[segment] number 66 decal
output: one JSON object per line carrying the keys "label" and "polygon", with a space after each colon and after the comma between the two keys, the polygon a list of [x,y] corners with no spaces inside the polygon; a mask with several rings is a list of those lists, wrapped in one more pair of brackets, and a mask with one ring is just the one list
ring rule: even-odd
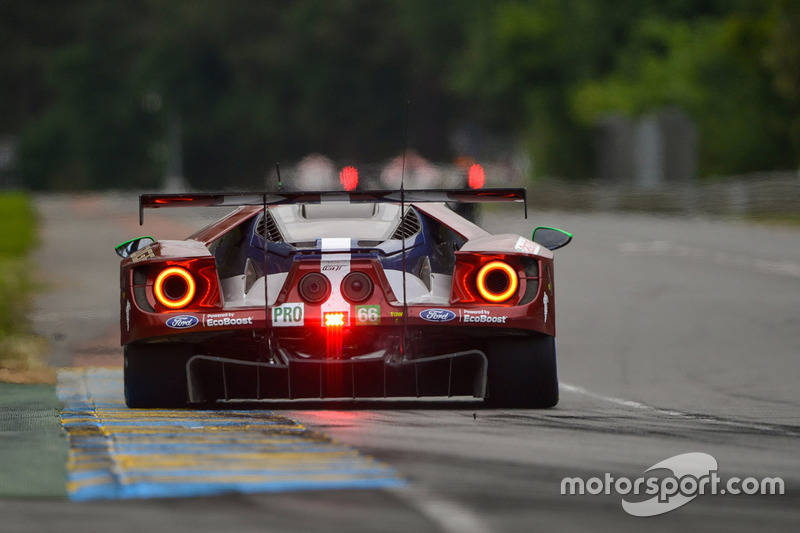
{"label": "number 66 decal", "polygon": [[376,325],[380,324],[381,316],[380,305],[360,305],[355,307],[356,325]]}

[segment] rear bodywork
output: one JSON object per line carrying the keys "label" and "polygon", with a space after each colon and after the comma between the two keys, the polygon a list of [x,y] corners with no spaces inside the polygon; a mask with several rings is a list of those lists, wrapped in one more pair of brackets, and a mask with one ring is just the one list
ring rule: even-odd
{"label": "rear bodywork", "polygon": [[[320,194],[294,195],[142,195],[140,208],[192,205],[238,205],[230,214],[182,241],[160,241],[134,252],[121,262],[121,344],[141,350],[151,346],[180,346],[185,365],[187,400],[192,403],[226,400],[451,396],[487,396],[487,346],[503,337],[555,336],[553,253],[541,245],[517,234],[493,235],[454,213],[442,201],[453,197],[409,192],[399,201],[391,195]],[[506,193],[460,196],[460,200],[524,202],[524,192],[503,189]]]}

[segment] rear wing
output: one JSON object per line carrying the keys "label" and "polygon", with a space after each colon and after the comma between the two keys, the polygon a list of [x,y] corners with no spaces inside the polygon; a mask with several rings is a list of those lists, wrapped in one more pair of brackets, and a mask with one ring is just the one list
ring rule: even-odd
{"label": "rear wing", "polygon": [[139,223],[143,224],[144,208],[225,206],[232,207],[241,206],[265,206],[300,203],[342,202],[357,203],[370,203],[399,202],[412,203],[435,202],[475,203],[496,202],[520,202],[524,204],[525,218],[527,218],[527,196],[525,188],[491,188],[476,190],[452,189],[396,190],[336,191],[303,192],[223,193],[149,194],[141,194],[139,198]]}

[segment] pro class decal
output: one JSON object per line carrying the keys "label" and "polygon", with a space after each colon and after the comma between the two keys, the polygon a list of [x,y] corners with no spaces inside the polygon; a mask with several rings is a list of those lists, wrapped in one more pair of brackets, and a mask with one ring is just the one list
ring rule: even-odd
{"label": "pro class decal", "polygon": [[456,314],[454,312],[444,309],[427,309],[420,312],[419,316],[423,319],[427,321],[434,322],[447,322],[451,321],[456,318]]}
{"label": "pro class decal", "polygon": [[357,305],[355,308],[356,325],[379,325],[381,321],[381,316],[380,305]]}
{"label": "pro class decal", "polygon": [[179,315],[171,318],[166,321],[166,325],[171,328],[176,329],[186,329],[191,328],[195,326],[199,323],[199,319],[195,316],[189,315]]}
{"label": "pro class decal", "polygon": [[466,323],[505,323],[508,318],[507,316],[492,316],[489,310],[464,310],[463,312],[462,321]]}
{"label": "pro class decal", "polygon": [[272,308],[272,325],[275,327],[302,326],[304,325],[304,303],[287,303]]}

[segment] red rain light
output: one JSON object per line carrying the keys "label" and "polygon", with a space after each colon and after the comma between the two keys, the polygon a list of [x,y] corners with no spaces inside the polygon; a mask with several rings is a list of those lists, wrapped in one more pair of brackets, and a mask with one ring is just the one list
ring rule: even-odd
{"label": "red rain light", "polygon": [[[328,359],[341,359],[343,350],[344,327],[348,322],[348,316],[346,312],[323,312],[323,323],[325,327],[326,339],[326,355]],[[328,394],[337,395],[333,392],[341,388],[341,367],[333,366],[335,367],[328,367],[326,373],[326,379]]]}
{"label": "red rain light", "polygon": [[354,190],[358,184],[358,172],[356,168],[352,166],[346,166],[339,172],[340,182],[345,190],[348,191]]}
{"label": "red rain light", "polygon": [[342,312],[327,312],[323,315],[325,327],[343,327],[345,324],[345,314]]}
{"label": "red rain light", "polygon": [[468,184],[471,189],[479,189],[483,187],[485,183],[485,172],[482,166],[476,163],[470,166],[468,172]]}

